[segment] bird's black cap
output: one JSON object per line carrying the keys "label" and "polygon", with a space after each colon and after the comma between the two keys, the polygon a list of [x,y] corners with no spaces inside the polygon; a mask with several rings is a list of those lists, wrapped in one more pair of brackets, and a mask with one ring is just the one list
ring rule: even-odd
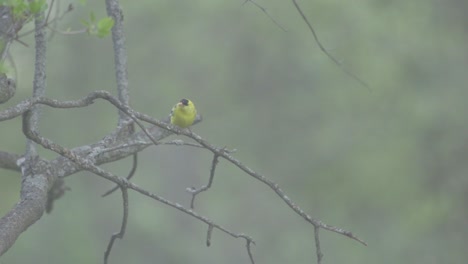
{"label": "bird's black cap", "polygon": [[181,99],[180,101],[183,105],[188,106],[188,100],[186,99]]}

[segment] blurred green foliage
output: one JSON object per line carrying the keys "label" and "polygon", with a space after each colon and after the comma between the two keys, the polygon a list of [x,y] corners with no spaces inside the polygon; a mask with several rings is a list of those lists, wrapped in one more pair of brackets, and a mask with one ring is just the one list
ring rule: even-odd
{"label": "blurred green foliage", "polygon": [[21,0],[1,0],[0,5],[10,7],[15,20],[17,20],[30,19],[32,15],[34,15],[47,9],[47,4],[46,0],[33,0],[29,1]]}
{"label": "blurred green foliage", "polygon": [[81,23],[86,27],[88,34],[93,35],[95,35],[101,38],[108,36],[111,32],[111,30],[114,25],[114,20],[110,17],[105,17],[97,21],[96,17],[94,13],[95,12],[91,12],[89,16],[89,21],[84,19],[81,20]]}
{"label": "blurred green foliage", "polygon": [[[398,1],[367,0],[350,2],[333,0],[299,1],[325,46],[355,73],[370,84],[371,92],[341,72],[318,48],[307,28],[290,1],[258,1],[288,32],[281,31],[258,7],[242,1],[122,1],[125,17],[132,107],[158,118],[166,117],[174,103],[184,96],[192,99],[205,120],[192,130],[214,144],[239,149],[235,156],[251,167],[279,184],[305,211],[327,223],[352,231],[369,243],[368,247],[332,233],[321,231],[324,263],[464,263],[468,258],[467,245],[468,157],[467,75],[468,61],[468,2],[460,0]],[[196,210],[232,230],[252,235],[258,244],[252,249],[257,263],[310,263],[315,261],[313,228],[296,215],[268,188],[221,160],[212,189],[198,197]],[[44,217],[24,233],[0,263],[99,263],[111,234],[119,229],[121,210],[119,193],[103,199],[99,195],[112,185],[89,173],[81,173],[66,179],[72,190],[56,203],[53,213]],[[130,217],[126,237],[115,244],[110,263],[249,263],[243,242],[214,231],[211,248],[205,246],[206,226],[172,209],[130,192]],[[83,35],[73,36],[53,34],[48,50],[48,96],[60,99],[77,99],[94,90],[104,89],[115,93],[112,46],[109,36],[103,40]],[[158,194],[187,206],[190,198],[184,188],[205,185],[208,178],[211,156],[205,151],[175,146],[158,146],[142,151],[134,182]],[[40,130],[43,135],[68,148],[99,140],[116,125],[116,110],[104,102],[98,102],[86,109],[58,110],[44,108]],[[17,95],[2,109],[30,96],[33,70],[33,38],[24,38],[31,48],[15,45],[13,54],[18,70]],[[18,119],[1,123],[1,149],[22,154],[25,144]],[[18,199],[20,178],[17,173],[2,170],[0,214],[7,212]],[[106,13],[102,1],[88,1],[87,6],[79,8],[54,26],[77,29],[92,8],[100,18]],[[130,168],[130,159],[103,167],[124,177]],[[50,152],[40,151],[48,158],[55,157]]]}

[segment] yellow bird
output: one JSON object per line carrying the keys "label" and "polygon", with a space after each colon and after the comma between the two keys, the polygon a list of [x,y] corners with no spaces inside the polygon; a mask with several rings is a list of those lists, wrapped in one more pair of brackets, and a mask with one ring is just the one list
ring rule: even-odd
{"label": "yellow bird", "polygon": [[171,115],[171,124],[178,126],[181,128],[185,128],[189,127],[193,124],[195,120],[197,115],[197,111],[193,102],[188,99],[182,99],[172,108]]}

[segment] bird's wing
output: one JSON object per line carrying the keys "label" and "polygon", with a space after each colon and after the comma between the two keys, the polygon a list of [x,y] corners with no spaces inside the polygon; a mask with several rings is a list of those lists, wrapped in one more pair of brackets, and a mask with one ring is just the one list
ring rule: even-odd
{"label": "bird's wing", "polygon": [[171,110],[170,116],[172,117],[176,108],[177,104],[176,105],[175,104]]}

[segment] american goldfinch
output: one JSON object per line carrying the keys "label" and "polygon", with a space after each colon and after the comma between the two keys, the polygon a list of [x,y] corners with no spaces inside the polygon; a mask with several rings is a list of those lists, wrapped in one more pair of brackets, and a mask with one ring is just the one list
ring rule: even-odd
{"label": "american goldfinch", "polygon": [[195,106],[191,100],[187,99],[182,99],[172,108],[171,115],[171,124],[178,126],[181,128],[186,128],[190,126],[194,123],[197,113]]}

